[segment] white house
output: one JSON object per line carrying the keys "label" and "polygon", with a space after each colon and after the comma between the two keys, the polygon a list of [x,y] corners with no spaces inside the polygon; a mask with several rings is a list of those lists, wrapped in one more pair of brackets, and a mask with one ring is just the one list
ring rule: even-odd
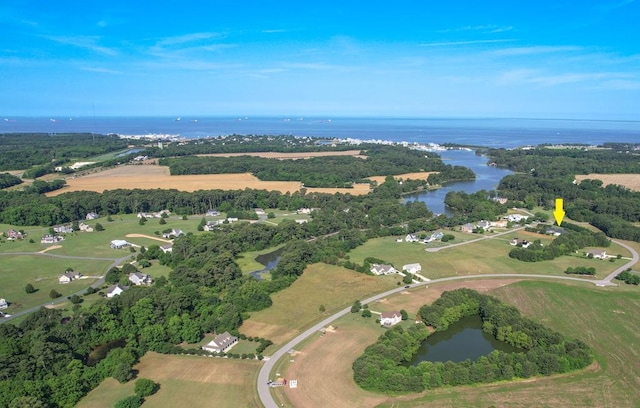
{"label": "white house", "polygon": [[140,212],[137,214],[137,218],[141,218],[139,219],[146,218],[144,219],[154,218],[154,214],[150,213]]}
{"label": "white house", "polygon": [[210,342],[201,348],[206,351],[218,353],[225,352],[225,353],[238,343],[238,338],[229,334],[227,331],[223,333],[218,335]]}
{"label": "white house", "polygon": [[161,245],[160,248],[161,249],[163,253],[172,253],[173,244],[164,244],[166,245]]}
{"label": "white house", "polygon": [[54,232],[57,233],[71,233],[73,232],[73,228],[70,226],[64,225],[60,225],[62,226],[57,226],[53,227]]}
{"label": "white house", "polygon": [[74,280],[78,279],[82,276],[80,273],[72,271],[68,271],[62,275],[60,275],[58,279],[60,284],[66,284],[71,282]]}
{"label": "white house", "polygon": [[526,240],[522,240],[517,238],[515,238],[510,241],[510,245],[515,246],[522,246],[520,247],[527,249],[531,244],[532,243]]}
{"label": "white house", "polygon": [[396,311],[392,312],[382,312],[381,315],[380,322],[381,326],[388,327],[390,327],[400,322],[401,320],[401,313]]}
{"label": "white house", "polygon": [[236,222],[240,219],[236,217],[229,217],[226,219],[228,223],[231,223]]}
{"label": "white house", "polygon": [[179,229],[174,228],[170,231],[165,233],[163,233],[163,237],[169,239],[167,238],[175,237],[173,238],[178,237],[185,234],[184,233],[181,229]]}
{"label": "white house", "polygon": [[508,223],[506,219],[500,219],[502,220],[494,221],[490,222],[490,226],[492,227],[499,228],[506,228]]}
{"label": "white house", "polygon": [[0,298],[0,309],[4,309],[8,308],[8,303],[5,298]]}
{"label": "white house", "polygon": [[439,231],[432,233],[430,237],[425,239],[424,242],[425,243],[429,243],[437,240],[441,240],[444,236],[444,234],[442,231]]}
{"label": "white house", "polygon": [[296,211],[299,214],[311,214],[312,210],[311,208],[301,208]]}
{"label": "white house", "polygon": [[308,220],[306,219],[296,219],[295,222],[299,224],[303,224],[308,223]]}
{"label": "white house", "polygon": [[602,250],[589,250],[585,253],[586,256],[593,255],[591,256],[595,259],[606,259],[607,257],[606,251]]}
{"label": "white house", "polygon": [[471,233],[476,227],[475,225],[470,223],[467,223],[461,226],[461,231],[464,232]]}
{"label": "white house", "polygon": [[257,216],[258,215],[264,215],[266,214],[264,210],[265,209],[259,208],[255,208],[254,210]]}
{"label": "white house", "polygon": [[491,225],[490,222],[489,222],[485,220],[481,220],[477,225],[477,227],[481,228],[484,230],[485,230],[489,229]]}
{"label": "white house", "polygon": [[89,212],[91,213],[87,213],[85,219],[88,220],[94,220],[99,218],[99,216],[98,214],[94,212]]}
{"label": "white house", "polygon": [[402,269],[406,272],[411,274],[415,274],[421,271],[421,265],[418,263],[411,263],[413,264],[409,264],[403,265]]}
{"label": "white house", "polygon": [[64,240],[64,237],[57,235],[46,234],[46,235],[41,238],[41,243],[44,244],[50,244],[57,243]]}
{"label": "white house", "polygon": [[106,295],[108,298],[112,298],[119,295],[124,292],[124,291],[128,288],[120,285],[120,284],[116,284],[111,286],[106,290]]}
{"label": "white house", "polygon": [[417,242],[418,240],[418,236],[417,238],[416,234],[409,234],[405,237],[405,241],[408,242]]}
{"label": "white house", "polygon": [[221,213],[217,210],[213,209],[208,209],[205,215],[206,216],[219,216],[220,214]]}
{"label": "white house", "polygon": [[525,215],[519,214],[511,214],[507,216],[506,219],[511,222],[520,222],[529,218],[530,217]]}
{"label": "white house", "polygon": [[149,285],[152,283],[152,279],[149,275],[138,272],[134,272],[129,275],[128,278],[130,282],[137,286],[145,285]]}
{"label": "white house", "polygon": [[372,264],[370,268],[370,271],[374,274],[379,276],[382,275],[387,275],[395,273],[397,273],[397,271],[393,266],[384,264]]}
{"label": "white house", "polygon": [[119,249],[130,246],[130,243],[125,240],[112,240],[110,244],[110,247],[113,249]]}

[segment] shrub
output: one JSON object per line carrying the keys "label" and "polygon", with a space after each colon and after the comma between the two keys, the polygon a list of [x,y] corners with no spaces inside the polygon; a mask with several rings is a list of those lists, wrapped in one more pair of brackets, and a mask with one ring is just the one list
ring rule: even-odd
{"label": "shrub", "polygon": [[33,285],[29,283],[25,287],[25,291],[28,295],[29,294],[36,292],[36,290]]}
{"label": "shrub", "polygon": [[49,296],[51,299],[55,299],[61,296],[55,289],[51,289],[50,293],[49,291]]}
{"label": "shrub", "polygon": [[152,395],[158,391],[160,385],[156,383],[149,379],[145,378],[141,378],[137,380],[136,379],[134,391],[136,395],[142,398]]}
{"label": "shrub", "polygon": [[141,406],[143,402],[142,398],[136,395],[128,397],[127,397],[117,402],[114,406],[114,408],[137,408]]}

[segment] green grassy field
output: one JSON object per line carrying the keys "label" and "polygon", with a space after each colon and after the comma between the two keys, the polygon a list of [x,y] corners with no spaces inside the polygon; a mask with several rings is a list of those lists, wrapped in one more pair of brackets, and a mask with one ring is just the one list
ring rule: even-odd
{"label": "green grassy field", "polygon": [[238,254],[236,261],[240,268],[244,274],[263,269],[264,265],[255,260],[257,256],[273,252],[282,247],[282,245],[280,246],[274,247],[259,251],[251,251],[245,252]]}
{"label": "green grassy field", "polygon": [[[62,296],[66,296],[88,286],[96,280],[92,279],[80,279],[67,284],[59,284],[57,278],[69,267],[85,276],[100,276],[105,273],[110,261],[81,260],[73,259],[59,259],[42,256],[1,256],[0,261],[2,265],[0,272],[0,279],[2,283],[0,287],[0,296],[6,299],[12,305],[5,311],[10,314],[19,310],[51,301],[48,294],[52,288],[58,291]],[[29,282],[39,291],[28,295],[24,289]]]}
{"label": "green grassy field", "polygon": [[[564,271],[569,267],[583,266],[596,268],[596,278],[602,278],[615,269],[628,261],[623,259],[612,262],[585,258],[582,250],[579,255],[563,256],[551,261],[528,263],[509,258],[508,253],[513,247],[508,243],[512,238],[517,237],[530,240],[539,239],[544,243],[548,243],[551,239],[542,235],[518,231],[509,234],[464,245],[449,249],[443,249],[437,252],[429,252],[425,251],[426,246],[418,243],[395,242],[394,238],[388,237],[373,239],[352,251],[348,254],[351,260],[360,264],[368,257],[376,257],[391,263],[399,269],[405,264],[419,262],[422,266],[421,274],[430,279],[460,275],[469,275],[499,273],[526,273],[564,275]],[[629,251],[613,243],[607,250],[608,253],[629,256]],[[476,238],[481,236],[475,234],[469,234]]]}
{"label": "green grassy field", "polygon": [[[148,378],[160,384],[160,388],[157,393],[145,399],[143,407],[190,407],[194,408],[215,406],[224,407],[260,407],[255,391],[255,378],[261,363],[256,360],[244,360],[213,358],[194,356],[161,355],[154,353],[147,353],[134,368],[139,371],[138,378]],[[105,380],[76,405],[80,408],[112,408],[117,401],[133,394],[134,380],[123,385],[110,378]]]}
{"label": "green grassy field", "polygon": [[[252,314],[240,327],[240,331],[248,336],[259,336],[270,340],[277,344],[281,344],[315,322],[351,304],[358,298],[364,298],[368,295],[380,292],[397,286],[399,276],[374,277],[359,273],[340,267],[323,264],[313,264],[306,269],[303,275],[294,282],[290,287],[272,295],[273,305],[269,308]],[[325,308],[325,313],[319,310],[322,304]]]}

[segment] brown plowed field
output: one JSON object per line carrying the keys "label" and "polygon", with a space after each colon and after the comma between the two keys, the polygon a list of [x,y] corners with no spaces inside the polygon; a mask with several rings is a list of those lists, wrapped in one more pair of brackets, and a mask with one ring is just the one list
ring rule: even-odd
{"label": "brown plowed field", "polygon": [[623,186],[635,191],[640,191],[640,174],[589,174],[587,175],[576,175],[575,177],[578,182],[587,179],[595,179],[603,181],[604,185],[615,184]]}

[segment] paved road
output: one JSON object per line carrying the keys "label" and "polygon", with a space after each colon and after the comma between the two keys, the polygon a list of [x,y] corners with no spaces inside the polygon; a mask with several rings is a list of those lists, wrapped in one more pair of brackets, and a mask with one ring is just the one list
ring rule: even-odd
{"label": "paved road", "polygon": [[[276,351],[264,364],[259,372],[257,385],[259,397],[261,401],[266,408],[277,408],[278,406],[271,395],[270,388],[267,383],[270,379],[270,375],[278,361],[291,349],[321,329],[327,326],[334,321],[350,312],[350,307],[347,307],[313,326],[302,333]],[[584,282],[598,285],[602,285],[602,281],[596,281],[582,278],[562,276],[527,274],[487,274],[483,275],[459,276],[430,280],[432,281],[410,285],[414,288],[431,284],[450,281],[473,279],[494,278],[524,278],[551,279]],[[376,295],[361,301],[361,304],[366,304],[405,290],[403,286]],[[633,249],[626,247],[634,253],[634,260],[638,256]]]}
{"label": "paved road", "polygon": [[600,282],[604,284],[611,284],[611,280],[615,278],[619,274],[626,270],[626,269],[631,267],[638,262],[640,258],[637,252],[631,247],[621,242],[616,240],[611,241],[625,248],[631,252],[632,256],[631,261],[620,267],[615,270],[606,277]]}
{"label": "paved road", "polygon": [[[13,253],[0,253],[0,255],[24,255],[47,256],[55,258],[89,260],[100,260],[113,261],[106,269],[106,271],[118,265],[123,263],[136,254],[128,254],[127,256],[116,259],[110,258],[82,257],[74,256],[60,255],[45,253],[19,252]],[[0,318],[0,324],[21,316],[34,312],[45,306],[49,305],[58,304],[67,300],[67,297],[62,297],[61,297],[46,303],[25,309],[10,315],[10,317]],[[104,282],[104,277],[102,277],[89,286],[95,288],[101,286]],[[74,293],[79,296],[83,294],[87,288],[84,288],[67,296],[73,296]]]}
{"label": "paved road", "polygon": [[484,235],[478,238],[467,241],[451,244],[443,247],[427,248],[426,247],[425,251],[430,252],[437,252],[444,249],[454,248],[455,247],[465,245],[484,240],[489,239],[508,234],[524,229],[526,227],[522,227],[516,228],[506,231],[499,233],[488,235]]}

